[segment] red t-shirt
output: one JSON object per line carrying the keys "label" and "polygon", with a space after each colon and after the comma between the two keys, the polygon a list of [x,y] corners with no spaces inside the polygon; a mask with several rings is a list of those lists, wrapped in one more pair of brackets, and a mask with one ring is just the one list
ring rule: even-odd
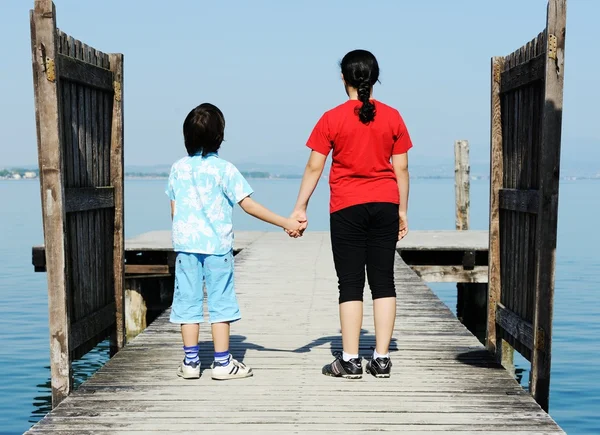
{"label": "red t-shirt", "polygon": [[376,109],[375,119],[366,125],[360,121],[355,109],[363,104],[358,100],[348,100],[348,101],[325,113],[317,123],[308,140],[307,147],[326,156],[333,149],[330,177],[330,212],[333,213],[344,208],[363,203],[382,202],[399,203],[399,191],[396,177],[391,162],[392,155],[406,153],[412,146],[411,140],[403,120],[397,110],[373,99]]}

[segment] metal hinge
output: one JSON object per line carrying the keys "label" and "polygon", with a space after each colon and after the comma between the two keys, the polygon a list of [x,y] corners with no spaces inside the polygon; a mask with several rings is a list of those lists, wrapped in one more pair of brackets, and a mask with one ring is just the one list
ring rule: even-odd
{"label": "metal hinge", "polygon": [[53,82],[56,80],[55,65],[54,59],[53,59],[46,57],[44,63],[45,70],[46,76],[48,81]]}
{"label": "metal hinge", "polygon": [[122,97],[121,88],[121,83],[117,81],[114,81],[113,83],[114,93],[114,97],[116,101],[120,102]]}
{"label": "metal hinge", "polygon": [[556,59],[557,57],[557,38],[554,34],[549,34],[548,37],[548,58],[552,59]]}
{"label": "metal hinge", "polygon": [[536,331],[535,344],[535,348],[538,350],[544,351],[545,349],[545,333],[543,329],[539,327],[538,327]]}

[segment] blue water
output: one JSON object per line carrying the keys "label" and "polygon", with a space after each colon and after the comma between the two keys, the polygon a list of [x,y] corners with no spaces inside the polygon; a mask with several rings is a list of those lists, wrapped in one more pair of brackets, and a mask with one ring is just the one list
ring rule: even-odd
{"label": "blue water", "polygon": [[[600,211],[600,181],[565,182],[561,184],[556,280],[550,414],[570,434],[600,434],[600,310],[600,298],[596,292],[600,281],[600,257],[596,254],[600,243],[600,233],[596,228],[597,215]],[[32,272],[30,247],[43,242],[38,180],[28,181],[0,181],[0,311],[0,434],[20,434],[47,412],[49,405],[49,362],[48,321],[45,274]],[[148,231],[169,228],[170,220],[168,202],[163,192],[165,180],[127,180],[126,185],[125,215],[127,237]],[[454,229],[454,188],[452,180],[412,180],[409,221],[410,229]],[[287,214],[295,203],[298,180],[254,180],[255,198],[276,212]],[[471,229],[486,229],[488,224],[488,182],[475,180],[471,186]],[[328,230],[328,211],[326,182],[317,188],[309,209],[309,230]],[[76,384],[82,381],[101,366],[108,357],[108,345],[104,343],[74,365]],[[235,213],[235,225],[238,230],[277,230],[247,216],[238,209]],[[444,302],[454,310],[456,303],[455,285],[438,284],[432,286]],[[529,366],[523,359],[515,358],[518,367],[525,369]],[[526,386],[528,377],[526,372],[521,382]]]}

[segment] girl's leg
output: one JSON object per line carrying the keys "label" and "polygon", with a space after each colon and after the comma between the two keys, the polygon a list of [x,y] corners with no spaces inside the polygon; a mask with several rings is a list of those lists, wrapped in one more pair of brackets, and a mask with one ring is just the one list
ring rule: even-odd
{"label": "girl's leg", "polygon": [[375,322],[376,350],[379,355],[385,355],[389,353],[389,347],[391,340],[395,323],[396,311],[396,297],[385,297],[373,300],[373,305]]}
{"label": "girl's leg", "polygon": [[382,355],[387,355],[393,332],[396,314],[396,294],[394,280],[394,266],[399,224],[398,205],[389,203],[370,204],[372,215],[368,238],[367,259],[367,275],[374,302],[374,308],[376,343],[376,353]]}
{"label": "girl's leg", "polygon": [[363,314],[363,301],[349,301],[340,304],[339,307],[343,350],[346,354],[353,355],[358,355],[359,351],[359,337],[362,326]]}
{"label": "girl's leg", "polygon": [[330,220],[332,249],[339,285],[339,307],[342,336],[343,350],[346,355],[357,357],[359,350],[359,338],[362,325],[363,309],[363,293],[365,282],[365,274],[368,214],[365,205],[357,205],[339,211],[332,214]]}

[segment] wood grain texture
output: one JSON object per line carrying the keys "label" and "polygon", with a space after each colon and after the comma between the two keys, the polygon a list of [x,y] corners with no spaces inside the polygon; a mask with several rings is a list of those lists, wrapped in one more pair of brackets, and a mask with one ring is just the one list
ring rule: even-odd
{"label": "wood grain texture", "polygon": [[550,372],[551,368],[551,348],[557,227],[562,121],[564,74],[564,60],[566,25],[566,0],[549,0],[546,31],[547,35],[546,43],[548,56],[546,64],[545,89],[545,98],[541,134],[543,149],[540,156],[540,185],[541,197],[537,231],[539,237],[536,245],[537,251],[537,281],[534,316],[535,340],[532,362],[531,389],[532,393],[543,409],[547,410],[549,405]]}
{"label": "wood grain texture", "polygon": [[501,92],[504,93],[509,92],[528,85],[535,81],[541,81],[544,79],[545,69],[545,60],[544,55],[539,55],[529,59],[509,70],[501,74]]}
{"label": "wood grain texture", "polygon": [[534,336],[533,331],[533,327],[531,323],[525,321],[518,315],[499,304],[496,310],[496,316],[498,325],[502,327],[505,331],[511,335],[521,343],[531,349],[533,349]]}
{"label": "wood grain texture", "polygon": [[124,126],[123,99],[123,84],[124,58],[122,54],[111,54],[109,58],[110,66],[114,76],[114,98],[113,102],[110,158],[110,180],[115,192],[114,224],[113,231],[114,236],[113,245],[113,263],[114,297],[116,308],[116,331],[117,349],[123,348],[125,341],[124,306],[124,225]]}
{"label": "wood grain texture", "polygon": [[78,321],[71,326],[71,345],[73,349],[76,349],[87,341],[92,337],[96,336],[113,326],[115,322],[115,304],[112,303]]}
{"label": "wood grain texture", "polygon": [[470,175],[469,152],[469,143],[465,140],[457,140],[454,145],[455,155],[455,229],[460,231],[469,229],[470,197]]}
{"label": "wood grain texture", "polygon": [[[65,209],[67,213],[92,210],[103,208],[110,208],[114,207],[114,189],[111,187],[89,187],[87,188],[67,188],[65,191]],[[99,227],[96,227],[95,235],[101,234],[99,231]]]}
{"label": "wood grain texture", "polygon": [[113,88],[113,75],[111,71],[99,67],[93,64],[91,60],[85,61],[80,60],[64,55],[59,54],[57,58],[60,74],[60,78],[66,80],[87,86],[87,87],[112,92]]}
{"label": "wood grain texture", "polygon": [[[331,378],[321,375],[321,366],[333,360],[332,352],[341,350],[338,315],[337,286],[328,233],[308,233],[300,240],[289,239],[281,232],[265,233],[235,257],[236,288],[243,319],[232,326],[231,349],[234,356],[253,367],[255,377],[227,382],[211,381],[209,367],[213,353],[209,327],[201,326],[200,350],[203,372],[199,380],[186,381],[177,377],[175,371],[182,357],[179,326],[168,323],[168,311],[122,349],[108,363],[50,414],[31,429],[28,433],[278,433],[360,433],[369,431],[439,434],[451,431],[462,433],[564,433],[554,422],[458,321],[449,310],[398,257],[395,278],[398,295],[397,320],[392,342],[391,355],[394,365],[391,379],[376,379],[365,374],[362,380],[352,381]],[[365,357],[370,355],[375,342],[371,300],[365,295],[365,315],[359,353]],[[215,397],[220,403],[232,406],[215,406]]]}
{"label": "wood grain texture", "polygon": [[504,175],[502,125],[502,110],[500,96],[500,75],[504,67],[504,58],[495,56],[491,61],[491,96],[490,161],[490,208],[488,278],[488,295],[489,299],[488,310],[487,348],[494,353],[497,349],[497,337],[495,313],[497,304],[500,300],[501,289],[500,260],[500,219],[499,192],[502,187]]}
{"label": "wood grain texture", "polygon": [[499,205],[502,209],[524,213],[532,213],[537,214],[539,207],[539,191],[535,190],[504,189],[503,189],[499,190]]}
{"label": "wood grain texture", "polygon": [[37,132],[44,234],[44,243],[47,248],[49,325],[50,337],[50,360],[53,407],[61,402],[72,390],[69,355],[70,314],[68,304],[68,280],[66,272],[68,265],[65,244],[66,219],[64,203],[63,174],[63,152],[61,146],[62,129],[61,122],[62,105],[59,99],[58,87],[56,78],[58,66],[55,61],[57,53],[56,22],[56,11],[51,0],[36,0],[34,9],[31,13],[32,64],[33,69]]}
{"label": "wood grain texture", "polygon": [[488,279],[488,267],[484,266],[476,266],[470,270],[466,270],[461,266],[415,265],[410,267],[423,281],[428,282],[468,283],[487,283]]}

